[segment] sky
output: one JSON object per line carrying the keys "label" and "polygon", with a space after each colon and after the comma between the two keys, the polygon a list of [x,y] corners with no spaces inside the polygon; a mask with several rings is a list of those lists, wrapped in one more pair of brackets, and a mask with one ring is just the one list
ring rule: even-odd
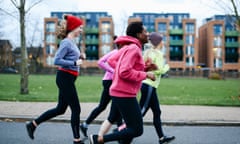
{"label": "sky", "polygon": [[[55,0],[45,0],[34,7],[30,11],[27,16],[27,44],[32,43],[31,41],[35,41],[33,45],[39,45],[42,41],[38,39],[43,39],[43,32],[40,30],[43,29],[43,21],[44,17],[50,17],[50,11],[69,11],[78,12],[101,11],[108,12],[109,15],[112,15],[114,23],[116,35],[124,35],[125,30],[126,26],[122,23],[127,20],[127,18],[135,12],[141,12],[164,13],[190,13],[190,18],[194,18],[197,20],[197,24],[198,28],[202,23],[202,20],[206,18],[211,17],[216,14],[224,14],[224,11],[219,10],[219,8],[215,8],[216,3],[214,2],[217,0],[122,0],[120,1],[110,0]],[[4,32],[4,38],[9,39],[15,44],[13,45],[20,46],[19,28],[17,19],[7,16],[4,23],[0,25],[0,30]],[[7,11],[11,12],[15,10],[15,9],[9,1],[10,0],[0,0],[1,4],[1,8],[7,9]]]}

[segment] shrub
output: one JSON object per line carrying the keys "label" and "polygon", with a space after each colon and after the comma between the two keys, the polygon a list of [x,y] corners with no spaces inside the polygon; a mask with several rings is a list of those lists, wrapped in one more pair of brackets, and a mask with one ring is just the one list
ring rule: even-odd
{"label": "shrub", "polygon": [[208,78],[210,79],[217,80],[221,80],[222,79],[221,75],[215,72],[212,73],[211,72]]}

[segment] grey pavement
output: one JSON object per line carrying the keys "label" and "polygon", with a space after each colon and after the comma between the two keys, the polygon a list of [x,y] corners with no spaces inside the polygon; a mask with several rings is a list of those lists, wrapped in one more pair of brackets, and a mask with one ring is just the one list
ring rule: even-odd
{"label": "grey pavement", "polygon": [[[240,126],[240,107],[229,107],[207,106],[200,106],[170,105],[161,105],[162,114],[161,116],[163,124],[170,125],[211,125],[222,126],[220,125],[227,126]],[[0,120],[9,121],[13,121],[17,120],[22,121],[26,121],[35,118],[47,110],[56,106],[57,102],[18,102],[0,101]],[[96,107],[98,103],[80,103],[81,107],[81,113],[80,117],[81,121],[85,120],[92,110]],[[50,121],[70,121],[70,117],[71,113],[70,109],[68,108],[65,114],[55,117]],[[109,112],[110,104],[105,111],[100,114],[95,120],[94,123],[100,123],[107,118]],[[152,113],[150,109],[143,119],[145,124],[152,124]]]}

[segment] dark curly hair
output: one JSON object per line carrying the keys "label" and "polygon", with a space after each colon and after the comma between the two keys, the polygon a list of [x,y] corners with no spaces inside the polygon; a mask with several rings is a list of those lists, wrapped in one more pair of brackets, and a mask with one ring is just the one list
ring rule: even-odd
{"label": "dark curly hair", "polygon": [[137,38],[137,34],[139,33],[143,33],[141,32],[145,29],[143,27],[143,23],[141,22],[133,22],[129,24],[126,31],[126,35],[131,36]]}

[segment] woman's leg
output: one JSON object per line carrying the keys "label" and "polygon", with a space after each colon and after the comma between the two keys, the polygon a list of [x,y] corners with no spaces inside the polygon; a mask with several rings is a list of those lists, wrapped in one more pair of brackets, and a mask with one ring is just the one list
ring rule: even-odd
{"label": "woman's leg", "polygon": [[68,76],[69,77],[65,79],[64,84],[62,88],[65,100],[70,107],[71,111],[71,125],[73,133],[74,140],[75,139],[80,139],[79,129],[80,117],[80,112],[81,110],[79,101],[76,88],[75,86],[75,82],[76,78],[75,76],[69,74]]}
{"label": "woman's leg", "polygon": [[148,110],[150,106],[149,102],[150,104],[150,102],[153,90],[153,87],[152,87],[148,85],[143,83],[141,87],[141,96],[139,104],[140,104],[142,116],[144,117]]}
{"label": "woman's leg", "polygon": [[113,105],[117,105],[116,106],[120,113],[127,127],[121,131],[110,134],[103,136],[104,143],[105,142],[117,140],[125,140],[130,141],[135,137],[140,136],[143,132],[143,122],[141,113],[139,105],[136,98],[121,98],[113,97],[112,100]]}
{"label": "woman's leg", "polygon": [[94,109],[88,117],[86,121],[86,124],[90,124],[103,110],[105,110],[111,99],[110,95],[109,94],[109,89],[111,85],[112,81],[113,80],[103,80],[103,90],[101,96],[100,102],[98,106]]}
{"label": "woman's leg", "polygon": [[156,89],[154,87],[150,102],[150,106],[153,113],[153,122],[154,126],[159,138],[162,138],[160,137],[164,136],[162,127],[161,116],[161,112],[158,98],[156,93]]}
{"label": "woman's leg", "polygon": [[48,110],[42,114],[37,118],[31,122],[27,124],[26,125],[27,130],[28,134],[32,140],[33,138],[34,140],[34,135],[33,135],[35,130],[37,126],[43,122],[48,120],[58,115],[64,114],[66,110],[68,105],[64,97],[64,95],[61,84],[64,83],[65,75],[65,74],[59,71],[58,70],[56,77],[56,82],[59,89],[58,103],[56,107],[52,109]]}
{"label": "woman's leg", "polygon": [[67,108],[68,104],[66,100],[65,99],[64,91],[63,86],[62,86],[66,78],[66,74],[60,71],[58,71],[56,77],[56,82],[59,90],[58,103],[56,107],[45,112],[36,119],[35,120],[36,124],[38,125],[43,122],[48,120],[58,115],[64,114]]}

